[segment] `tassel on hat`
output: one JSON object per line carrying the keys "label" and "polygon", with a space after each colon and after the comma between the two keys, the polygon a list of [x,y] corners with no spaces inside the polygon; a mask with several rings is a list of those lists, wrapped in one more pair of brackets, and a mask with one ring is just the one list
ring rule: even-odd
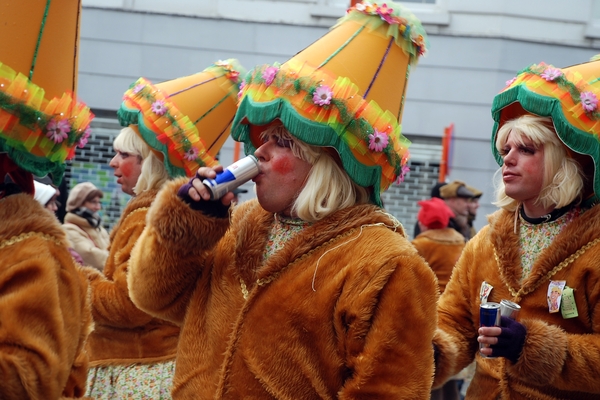
{"label": "tassel on hat", "polygon": [[349,9],[347,14],[324,36],[283,64],[258,66],[248,74],[243,83],[241,102],[232,127],[233,139],[245,142],[245,153],[252,154],[260,144],[254,126],[266,125],[278,118],[293,136],[310,145],[331,147],[336,149],[345,170],[356,184],[372,189],[372,202],[381,206],[380,193],[396,181],[402,181],[407,171],[409,141],[401,133],[400,121],[410,68],[425,51],[426,35],[418,19],[401,5],[389,1],[383,4],[363,2]]}
{"label": "tassel on hat", "polygon": [[193,176],[200,166],[216,166],[216,156],[229,135],[232,120],[236,110],[241,76],[246,72],[236,59],[217,62],[200,73],[167,81],[153,85],[144,78],[137,79],[124,94],[124,100],[118,112],[119,120],[122,126],[135,125],[134,129],[154,151],[159,153],[170,176]]}

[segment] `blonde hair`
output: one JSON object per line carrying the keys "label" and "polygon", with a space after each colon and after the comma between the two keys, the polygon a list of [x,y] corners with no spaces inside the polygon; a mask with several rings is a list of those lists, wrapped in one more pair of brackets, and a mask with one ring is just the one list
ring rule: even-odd
{"label": "blonde hair", "polygon": [[369,195],[366,189],[354,183],[346,172],[339,166],[331,155],[322,147],[312,146],[300,141],[291,135],[282,124],[274,124],[261,133],[261,139],[271,136],[291,141],[290,148],[295,157],[308,162],[312,165],[302,189],[294,201],[292,208],[292,214],[305,221],[314,222],[322,219],[336,211],[355,205],[369,202]]}
{"label": "blonde hair", "polygon": [[122,129],[113,142],[113,148],[121,152],[125,152],[137,156],[142,164],[141,172],[133,191],[137,195],[151,189],[159,189],[170,178],[164,166],[163,161],[158,158],[151,149],[149,145],[131,127],[127,127]]}
{"label": "blonde hair", "polygon": [[[541,192],[535,202],[546,208],[552,207],[560,208],[568,205],[577,199],[581,202],[584,186],[584,178],[582,169],[578,162],[568,154],[567,149],[557,136],[551,117],[541,117],[527,114],[512,120],[508,121],[498,130],[495,145],[500,153],[508,140],[510,133],[514,133],[513,138],[518,145],[523,145],[526,138],[534,143],[535,149],[544,148],[543,168],[544,174]],[[496,197],[495,205],[509,211],[515,211],[519,202],[505,194],[505,188],[500,168],[495,175]]]}

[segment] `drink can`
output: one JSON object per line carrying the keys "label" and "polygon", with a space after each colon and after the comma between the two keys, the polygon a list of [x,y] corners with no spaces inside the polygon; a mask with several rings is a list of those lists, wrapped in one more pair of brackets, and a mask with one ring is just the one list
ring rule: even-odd
{"label": "drink can", "polygon": [[[499,303],[492,302],[488,302],[480,305],[480,327],[489,327],[500,326],[500,316],[501,318],[500,307],[501,307]],[[490,346],[486,344],[480,343],[480,349]],[[481,354],[482,357],[487,358],[496,358],[494,357],[488,356]]]}
{"label": "drink can", "polygon": [[215,179],[205,179],[201,182],[209,189],[211,196],[211,200],[215,200],[219,199],[227,193],[242,185],[259,174],[258,160],[252,155],[250,155],[241,159],[227,167],[222,172],[218,173]]}
{"label": "drink can", "polygon": [[500,326],[500,304],[493,302],[489,302],[480,305],[480,327],[487,327]]}
{"label": "drink can", "polygon": [[521,308],[520,305],[517,304],[511,301],[504,299],[500,301],[500,312],[501,316],[505,316],[514,320],[517,316]]}

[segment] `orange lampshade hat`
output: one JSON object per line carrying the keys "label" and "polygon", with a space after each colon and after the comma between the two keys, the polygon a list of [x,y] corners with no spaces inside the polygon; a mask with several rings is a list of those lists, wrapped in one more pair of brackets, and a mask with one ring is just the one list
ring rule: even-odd
{"label": "orange lampshade hat", "polygon": [[259,144],[257,134],[260,130],[251,127],[266,125],[278,118],[289,132],[300,140],[311,145],[331,147],[336,149],[345,170],[356,184],[372,189],[372,202],[381,206],[380,194],[393,183],[402,180],[407,170],[409,140],[401,135],[401,119],[410,68],[425,51],[426,35],[418,19],[402,5],[388,1],[384,3],[361,2],[350,8],[347,13],[328,33],[281,65],[260,65],[250,72],[244,82],[241,102],[233,124],[232,135],[234,139],[245,143],[245,152],[252,153]]}
{"label": "orange lampshade hat", "polygon": [[213,166],[217,164],[216,157],[230,133],[231,122],[237,109],[239,87],[245,71],[236,59],[219,61],[199,73],[167,81],[154,85],[143,78],[138,79],[124,94],[123,102],[118,112],[119,121],[124,126],[130,125],[161,158],[170,176],[193,176],[200,166]]}
{"label": "orange lampshade hat", "polygon": [[88,107],[76,99],[78,65],[79,31],[81,1],[71,0],[5,0],[0,8],[0,83],[0,153],[5,153],[17,167],[39,176],[50,174],[57,185],[61,181],[65,168],[64,162],[74,156],[76,146],[83,147],[90,134],[89,125],[93,117]]}
{"label": "orange lampshade hat", "polygon": [[588,189],[590,197],[586,199],[595,202],[600,200],[600,177],[598,171],[600,160],[600,59],[594,57],[592,61],[563,68],[559,68],[543,63],[532,65],[520,71],[494,99],[492,107],[492,115],[495,122],[492,135],[492,150],[498,164],[502,166],[502,158],[495,146],[497,131],[505,122],[526,114],[533,114],[544,117],[551,117],[558,137],[569,150],[571,155],[581,164],[593,187]]}

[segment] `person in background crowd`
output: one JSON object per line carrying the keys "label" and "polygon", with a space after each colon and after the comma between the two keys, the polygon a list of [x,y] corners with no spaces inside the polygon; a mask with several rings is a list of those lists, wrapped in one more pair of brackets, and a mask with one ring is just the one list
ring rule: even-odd
{"label": "person in background crowd", "polygon": [[[465,245],[465,238],[454,229],[448,227],[449,221],[455,215],[442,199],[434,197],[428,200],[418,201],[420,208],[417,217],[421,232],[412,242],[419,253],[427,262],[437,276],[440,293],[443,293],[452,273],[454,267]],[[459,380],[451,379],[441,388],[433,390],[431,394],[431,400],[460,400],[459,387]]]}
{"label": "person in background crowd", "polygon": [[[440,194],[439,189],[447,183],[448,182],[437,182],[432,186],[430,194],[430,198],[441,198]],[[421,232],[421,231],[418,219],[416,220],[413,232],[413,238],[416,238]]]}
{"label": "person in background crowd", "polygon": [[[65,161],[74,157],[76,146],[83,147],[93,115],[86,105],[76,100],[77,53],[80,2],[49,3],[27,0],[8,0],[2,2],[0,17],[0,159],[0,400],[79,398],[84,394],[87,369],[87,356],[83,348],[88,335],[93,328],[87,280],[67,250],[66,236],[52,210],[44,208],[56,194],[55,188],[34,185],[34,176],[50,176],[55,184],[59,184],[65,172]],[[40,29],[45,25],[42,41]],[[39,17],[46,13],[43,22]],[[46,106],[53,101],[53,107]]]}
{"label": "person in background crowd", "polygon": [[[180,327],[172,323],[152,316],[137,308],[131,301],[127,284],[127,277],[132,249],[146,225],[147,213],[160,188],[172,178],[179,176],[193,176],[200,165],[216,165],[214,158],[226,137],[231,119],[235,113],[241,68],[235,59],[220,62],[197,74],[153,85],[141,77],[125,94],[125,99],[118,114],[121,124],[135,123],[121,130],[113,143],[116,154],[110,162],[122,190],[132,197],[110,234],[110,251],[103,273],[89,274],[92,291],[92,307],[96,328],[90,336],[87,347],[90,357],[88,396],[98,399],[147,398],[152,399],[170,399]],[[174,121],[164,130],[158,130],[156,120],[169,117]]]}
{"label": "person in background crowd", "polygon": [[458,232],[454,229],[448,227],[450,218],[454,217],[454,213],[445,203],[442,199],[435,198],[418,202],[420,208],[417,218],[421,228],[421,232],[412,242],[419,253],[428,263],[437,276],[440,293],[443,293],[446,285],[451,277],[452,270],[460,255],[465,244],[465,238]]}
{"label": "person in background crowd", "polygon": [[[40,203],[44,208],[57,218],[57,212],[60,207],[60,203],[58,200],[60,193],[59,189],[54,186],[42,183],[34,179],[34,186],[35,190],[34,199]],[[81,266],[85,265],[85,262],[78,252],[73,249],[72,244],[67,236],[65,244],[74,260]]]}
{"label": "person in background crowd", "polygon": [[456,230],[464,236],[467,240],[470,239],[470,232],[468,224],[469,206],[469,201],[474,197],[474,193],[469,190],[464,182],[456,180],[440,187],[440,196],[445,202],[455,215],[455,216],[451,218],[448,226]]}
{"label": "person in background crowd", "polygon": [[[494,155],[499,165],[495,204],[502,208],[488,217],[489,223],[466,246],[438,305],[439,328],[434,343],[436,350],[435,386],[439,385],[475,359],[478,365],[466,397],[472,399],[596,399],[600,397],[600,284],[600,205],[600,182],[597,178],[600,150],[597,100],[600,95],[600,60],[561,69],[545,64],[533,65],[521,71],[494,100],[491,112],[495,120],[492,139]],[[503,316],[499,327],[480,327],[480,306],[485,303],[497,303],[507,299],[520,305],[520,313],[513,319]],[[547,300],[554,286],[562,289],[562,302],[554,307]]]}
{"label": "person in background crowd", "polygon": [[53,214],[55,214],[59,207],[58,197],[60,193],[58,189],[53,186],[42,183],[34,179],[34,199],[39,202],[42,206],[48,210]]}
{"label": "person in background crowd", "polygon": [[90,266],[102,271],[108,255],[109,235],[101,223],[101,218],[98,213],[102,206],[100,200],[103,196],[103,192],[90,182],[84,182],[76,185],[71,189],[67,200],[65,220],[63,226],[74,250],[80,255],[86,265]]}
{"label": "person in background crowd", "polygon": [[[385,21],[362,3],[351,9],[332,31],[282,65],[258,65],[246,78],[232,130],[233,139],[244,142],[244,149],[258,159],[259,173],[254,179],[257,198],[230,208],[232,192],[213,202],[201,179],[214,178],[221,168],[200,168],[195,179],[170,182],[162,189],[148,212],[147,226],[132,252],[128,281],[133,302],[150,313],[182,325],[173,390],[173,398],[258,399],[428,399],[433,371],[433,350],[431,343],[436,324],[437,285],[434,274],[407,239],[401,224],[381,208],[380,193],[405,175],[408,155],[396,114],[379,107],[381,103],[398,113],[403,87],[391,91],[390,84],[406,79],[408,62],[415,59],[424,33],[418,21],[398,4],[387,2],[388,17]],[[411,31],[415,42],[399,33]],[[336,72],[348,73],[355,82]]]}
{"label": "person in background crowd", "polygon": [[475,218],[476,220],[477,211],[480,205],[479,203],[480,199],[483,194],[483,192],[479,190],[474,187],[467,185],[467,189],[475,195],[469,199],[468,208],[468,217],[467,221],[468,225],[468,234],[470,239],[476,235],[477,231],[473,225]]}

